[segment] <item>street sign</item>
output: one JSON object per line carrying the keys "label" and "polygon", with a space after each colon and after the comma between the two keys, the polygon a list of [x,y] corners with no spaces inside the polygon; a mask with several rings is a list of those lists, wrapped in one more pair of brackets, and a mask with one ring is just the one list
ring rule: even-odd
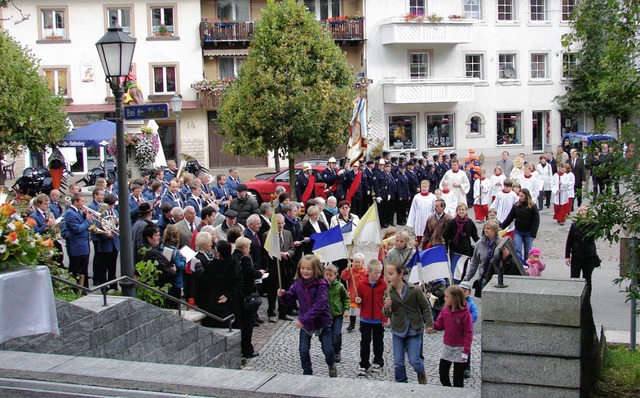
{"label": "street sign", "polygon": [[169,117],[169,107],[166,103],[164,104],[136,105],[124,106],[124,119],[127,120],[158,119],[165,119]]}

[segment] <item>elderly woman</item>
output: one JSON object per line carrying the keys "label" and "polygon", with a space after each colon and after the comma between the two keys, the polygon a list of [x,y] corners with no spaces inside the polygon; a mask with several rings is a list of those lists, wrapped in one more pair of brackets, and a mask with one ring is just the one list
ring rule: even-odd
{"label": "elderly woman", "polygon": [[480,297],[480,293],[482,289],[488,282],[486,279],[486,275],[491,266],[491,262],[494,256],[497,245],[499,241],[498,231],[501,229],[496,220],[489,220],[483,225],[484,234],[482,238],[476,242],[475,248],[468,268],[463,280],[468,282],[472,279],[478,270],[480,275],[476,289],[476,296]]}
{"label": "elderly woman", "polygon": [[591,289],[592,283],[592,273],[595,267],[600,266],[600,260],[597,254],[595,242],[593,236],[588,236],[586,227],[588,206],[584,205],[578,209],[576,220],[570,227],[565,246],[565,262],[570,268],[570,278],[579,278],[581,273],[586,282],[589,289]]}
{"label": "elderly woman", "polygon": [[320,197],[316,197],[315,199],[316,201],[316,205],[320,211],[320,215],[319,220],[323,222],[324,224],[328,226],[329,224],[329,220],[326,216],[324,212],[324,209],[326,205],[326,202],[324,198]]}
{"label": "elderly woman", "polygon": [[328,222],[329,225],[331,223],[331,219],[338,214],[337,200],[335,196],[332,196],[327,199],[326,204],[323,209],[323,211],[325,218]]}
{"label": "elderly woman", "polygon": [[[314,206],[310,206],[307,210],[308,221],[302,229],[302,234],[305,238],[309,238],[313,234],[322,232],[327,230],[328,228],[324,222],[320,221],[320,217],[321,213],[318,207]],[[303,248],[304,254],[312,254],[312,250],[314,242],[313,240],[309,240],[303,243]]]}
{"label": "elderly woman", "polygon": [[261,299],[257,292],[255,280],[262,277],[264,271],[255,269],[250,255],[251,240],[245,237],[239,237],[235,242],[235,249],[233,256],[239,266],[243,281],[241,290],[242,302],[242,306],[240,311],[241,321],[241,353],[244,358],[250,358],[258,356],[251,342],[254,326],[259,326],[254,316],[255,312],[261,303]]}
{"label": "elderly woman", "polygon": [[154,224],[146,225],[142,232],[142,237],[146,251],[143,258],[143,261],[157,261],[157,268],[161,273],[161,274],[157,282],[157,287],[162,287],[166,284],[173,283],[177,271],[176,266],[172,264],[163,254],[162,248],[160,245],[160,229]]}
{"label": "elderly woman", "polygon": [[[468,206],[464,203],[458,203],[456,210],[456,216],[453,220],[449,221],[443,233],[443,236],[448,247],[450,256],[452,256],[456,253],[472,258],[474,250],[472,244],[472,238],[475,243],[479,240],[477,228],[474,222],[468,216]],[[455,275],[453,275],[454,279],[459,280],[464,273],[464,269],[456,270]],[[466,268],[468,262],[463,266]]]}

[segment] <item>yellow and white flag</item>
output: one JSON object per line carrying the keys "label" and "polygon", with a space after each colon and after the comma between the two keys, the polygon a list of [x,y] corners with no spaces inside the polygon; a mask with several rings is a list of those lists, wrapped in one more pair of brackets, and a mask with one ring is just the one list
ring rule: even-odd
{"label": "yellow and white flag", "polygon": [[361,219],[353,235],[354,242],[368,242],[380,244],[382,241],[380,233],[380,226],[377,207],[374,203]]}
{"label": "yellow and white flag", "polygon": [[272,215],[271,222],[271,227],[268,233],[264,243],[264,248],[268,253],[270,257],[275,258],[280,258],[281,253],[277,221],[277,213],[274,211]]}

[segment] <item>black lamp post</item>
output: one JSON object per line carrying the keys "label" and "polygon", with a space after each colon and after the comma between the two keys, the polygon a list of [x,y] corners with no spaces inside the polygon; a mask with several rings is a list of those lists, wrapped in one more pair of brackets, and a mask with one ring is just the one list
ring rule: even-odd
{"label": "black lamp post", "polygon": [[[134,278],[133,262],[133,243],[131,233],[131,225],[127,176],[126,152],[124,138],[123,103],[124,91],[120,84],[120,78],[127,76],[130,71],[136,40],[125,33],[117,23],[117,17],[112,15],[111,24],[106,34],[95,44],[106,76],[106,80],[113,92],[115,99],[116,121],[117,165],[118,169],[117,173],[119,204],[119,236],[121,244],[120,260],[121,268],[121,274]],[[123,292],[124,296],[135,297],[135,286],[127,283],[122,283]]]}

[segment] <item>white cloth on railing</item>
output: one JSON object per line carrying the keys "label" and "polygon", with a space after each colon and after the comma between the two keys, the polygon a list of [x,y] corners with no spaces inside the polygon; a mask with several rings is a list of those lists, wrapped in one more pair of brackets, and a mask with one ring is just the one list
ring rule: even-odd
{"label": "white cloth on railing", "polygon": [[13,338],[18,337],[44,333],[51,333],[59,336],[58,322],[51,278],[48,267],[44,266],[37,266],[16,271],[0,273],[0,343]]}

